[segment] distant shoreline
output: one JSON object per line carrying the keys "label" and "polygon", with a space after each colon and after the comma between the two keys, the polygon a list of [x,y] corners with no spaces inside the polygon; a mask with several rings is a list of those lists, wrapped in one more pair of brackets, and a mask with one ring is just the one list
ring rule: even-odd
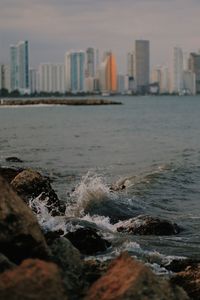
{"label": "distant shoreline", "polygon": [[86,105],[120,105],[123,103],[118,101],[113,101],[105,99],[88,99],[90,98],[82,99],[72,99],[74,98],[66,99],[61,99],[57,98],[51,99],[47,98],[47,99],[42,98],[40,99],[23,99],[17,98],[13,99],[9,99],[5,98],[7,99],[0,99],[0,107],[5,106],[18,106],[37,105],[75,105],[79,106]]}

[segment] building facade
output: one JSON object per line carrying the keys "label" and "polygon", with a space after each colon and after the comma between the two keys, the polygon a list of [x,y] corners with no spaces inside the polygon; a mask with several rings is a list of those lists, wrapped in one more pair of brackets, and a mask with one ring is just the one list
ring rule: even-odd
{"label": "building facade", "polygon": [[100,73],[99,71],[100,77],[100,89],[102,93],[116,93],[117,91],[117,68],[116,61],[115,57],[112,52],[106,52],[104,55],[104,59],[100,67]]}
{"label": "building facade", "polygon": [[136,40],[135,43],[135,49],[134,54],[135,52],[134,59],[134,76],[136,83],[136,88],[138,93],[143,94],[148,93],[149,89],[150,75],[150,45],[149,41],[145,40]]}
{"label": "building facade", "polygon": [[66,88],[68,92],[77,93],[86,91],[85,90],[85,66],[86,62],[85,57],[85,52],[83,51],[71,51],[66,53],[65,58],[65,62],[66,82]]}
{"label": "building facade", "polygon": [[183,84],[183,52],[181,48],[177,47],[176,46],[173,50],[172,70],[171,79],[171,93],[180,94],[182,93],[184,87]]}
{"label": "building facade", "polygon": [[11,91],[16,90],[23,94],[24,93],[29,93],[29,48],[28,41],[20,41],[18,44],[10,46],[10,72],[11,80],[10,78],[11,84]]}
{"label": "building facade", "polygon": [[195,74],[196,78],[196,93],[200,93],[200,54],[194,53],[190,53],[189,61],[188,64],[188,68],[191,72]]}
{"label": "building facade", "polygon": [[44,63],[39,65],[39,88],[40,92],[55,93],[57,92],[62,94],[65,93],[66,88],[65,87],[65,68],[64,64],[63,64]]}

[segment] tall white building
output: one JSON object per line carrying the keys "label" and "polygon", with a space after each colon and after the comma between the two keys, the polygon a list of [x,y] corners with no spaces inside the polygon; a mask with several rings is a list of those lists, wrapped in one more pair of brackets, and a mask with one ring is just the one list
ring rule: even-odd
{"label": "tall white building", "polygon": [[29,93],[29,48],[28,41],[20,41],[18,44],[10,46],[10,66],[11,86],[11,90],[17,90],[21,93],[23,94],[25,93]]}
{"label": "tall white building", "polygon": [[85,77],[86,63],[85,52],[83,51],[71,51],[66,53],[65,58],[65,62],[66,82],[66,88],[68,92],[76,93],[85,91]]}
{"label": "tall white building", "polygon": [[152,83],[158,83],[159,88],[159,92],[160,94],[164,94],[169,93],[169,75],[168,68],[165,66],[157,66],[159,67],[155,67],[152,72],[152,76],[151,79]]}
{"label": "tall white building", "polygon": [[37,69],[30,69],[29,72],[30,89],[31,94],[38,93],[40,89],[39,88],[39,73]]}
{"label": "tall white building", "polygon": [[62,64],[43,63],[39,65],[39,88],[40,92],[55,93],[55,92],[64,93],[65,91],[65,68],[63,64]]}
{"label": "tall white building", "polygon": [[171,92],[174,93],[181,94],[183,90],[183,52],[181,48],[177,47],[175,47],[173,51],[172,69],[171,78]]}
{"label": "tall white building", "polygon": [[136,40],[135,42],[134,69],[135,76],[134,77],[136,81],[137,91],[139,93],[144,94],[148,92],[149,91],[150,71],[150,45],[149,41],[145,40]]}

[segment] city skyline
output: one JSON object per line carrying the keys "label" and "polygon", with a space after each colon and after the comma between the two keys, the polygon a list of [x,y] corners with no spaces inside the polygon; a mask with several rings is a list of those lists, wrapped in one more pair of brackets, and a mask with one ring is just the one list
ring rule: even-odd
{"label": "city skyline", "polygon": [[[86,48],[90,45],[95,48],[102,50],[112,49],[116,56],[120,71],[124,72],[126,63],[126,53],[130,51],[134,48],[134,40],[139,39],[151,40],[151,66],[167,64],[170,58],[171,49],[175,46],[181,47],[187,52],[197,51],[200,47],[198,36],[199,11],[200,5],[198,1],[174,0],[167,1],[157,0],[137,0],[133,1],[129,0],[122,1],[118,0],[101,1],[89,0],[66,1],[60,0],[55,2],[46,0],[40,1],[34,0],[18,0],[14,3],[10,0],[0,0],[1,5],[0,18],[1,33],[0,34],[0,62],[8,62],[9,58],[7,50],[11,43],[15,43],[19,40],[27,39],[30,41],[31,57],[31,66],[35,67],[41,62],[60,62],[60,57],[63,57],[66,51],[72,49],[79,49]],[[190,22],[179,22],[183,19],[186,20],[190,17]]]}

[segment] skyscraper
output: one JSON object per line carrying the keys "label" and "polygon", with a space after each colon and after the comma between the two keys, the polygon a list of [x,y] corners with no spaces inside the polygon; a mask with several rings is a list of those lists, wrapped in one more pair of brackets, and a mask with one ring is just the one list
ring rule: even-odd
{"label": "skyscraper", "polygon": [[145,40],[136,40],[135,43],[135,50],[134,67],[135,77],[134,75],[136,82],[137,92],[143,94],[147,93],[149,89],[150,71],[150,45],[149,41]]}
{"label": "skyscraper", "polygon": [[111,53],[113,52],[106,52],[104,55],[104,59],[100,67],[100,86],[101,92],[106,93],[116,93],[117,91],[117,68],[115,56]]}
{"label": "skyscraper", "polygon": [[39,78],[40,84],[39,84],[41,93],[42,92],[55,93],[55,92],[64,93],[65,91],[65,68],[63,64],[58,64],[60,63],[55,64],[51,63],[44,63],[39,65]]}
{"label": "skyscraper", "polygon": [[10,61],[11,81],[11,90],[19,90],[21,94],[30,92],[29,91],[29,50],[28,41],[21,41],[16,45],[11,45],[10,48]]}
{"label": "skyscraper", "polygon": [[189,61],[188,64],[189,70],[195,74],[196,78],[196,92],[199,93],[200,93],[200,54],[194,53],[190,53]]}
{"label": "skyscraper", "polygon": [[88,48],[86,51],[86,77],[95,77],[95,52],[94,48]]}
{"label": "skyscraper", "polygon": [[65,58],[65,63],[66,79],[66,83],[67,91],[74,93],[83,92],[85,91],[85,52],[83,51],[71,51],[66,53]]}
{"label": "skyscraper", "polygon": [[5,89],[9,91],[10,93],[10,66],[8,65],[3,64],[1,65],[0,66],[0,89]]}
{"label": "skyscraper", "polygon": [[183,90],[183,52],[181,48],[177,47],[175,47],[173,51],[173,58],[172,71],[171,78],[172,82],[171,83],[171,92],[174,93],[181,94]]}

